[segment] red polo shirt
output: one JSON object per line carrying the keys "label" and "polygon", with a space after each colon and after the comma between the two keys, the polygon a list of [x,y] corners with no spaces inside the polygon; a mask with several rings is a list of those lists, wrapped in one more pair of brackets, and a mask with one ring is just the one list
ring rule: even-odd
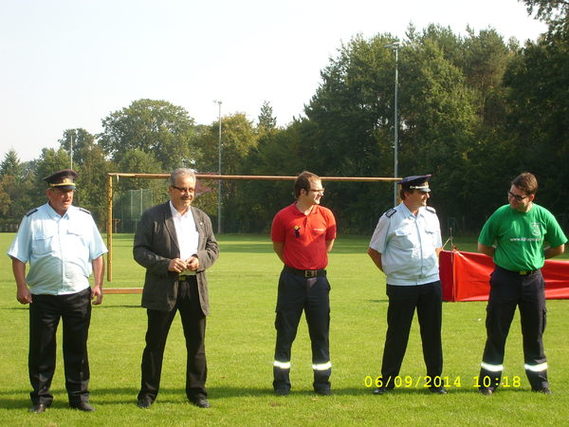
{"label": "red polo shirt", "polygon": [[287,266],[302,270],[313,269],[322,269],[327,266],[328,260],[326,245],[326,241],[336,239],[336,222],[333,214],[329,209],[319,205],[314,205],[310,213],[306,215],[297,209],[296,202],[277,212],[272,222],[271,237],[273,242],[284,242],[283,255]]}

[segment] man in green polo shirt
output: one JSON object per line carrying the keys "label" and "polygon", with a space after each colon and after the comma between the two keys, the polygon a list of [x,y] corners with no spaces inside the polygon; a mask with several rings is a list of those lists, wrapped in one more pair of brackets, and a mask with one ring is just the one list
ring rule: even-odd
{"label": "man in green polo shirt", "polygon": [[481,365],[479,380],[481,394],[491,395],[500,383],[503,369],[504,349],[507,336],[516,307],[519,306],[523,340],[523,347],[526,373],[533,391],[547,394],[551,393],[547,377],[547,362],[543,347],[542,337],[546,321],[544,281],[541,271],[546,258],[550,258],[563,253],[567,239],[554,216],[546,209],[533,203],[538,187],[537,179],[532,173],[524,172],[514,179],[508,192],[508,204],[497,209],[485,223],[479,236],[478,247],[479,251],[493,258],[496,266],[490,277],[491,290],[488,303],[486,320],[487,338]]}

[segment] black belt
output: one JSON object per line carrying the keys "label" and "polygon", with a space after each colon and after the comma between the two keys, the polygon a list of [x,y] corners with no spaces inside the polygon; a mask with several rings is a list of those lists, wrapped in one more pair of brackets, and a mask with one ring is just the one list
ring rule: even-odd
{"label": "black belt", "polygon": [[195,278],[197,276],[194,274],[192,275],[179,275],[178,277],[178,281],[181,282],[185,282],[189,281],[189,279],[193,277]]}
{"label": "black belt", "polygon": [[521,276],[527,276],[532,275],[540,271],[540,269],[534,270],[530,270],[514,271],[506,269],[503,268],[497,265],[496,264],[496,268],[508,273]]}
{"label": "black belt", "polygon": [[324,269],[310,270],[304,270],[296,269],[285,265],[284,270],[286,271],[296,275],[301,276],[305,278],[312,278],[317,277],[326,276],[326,270]]}

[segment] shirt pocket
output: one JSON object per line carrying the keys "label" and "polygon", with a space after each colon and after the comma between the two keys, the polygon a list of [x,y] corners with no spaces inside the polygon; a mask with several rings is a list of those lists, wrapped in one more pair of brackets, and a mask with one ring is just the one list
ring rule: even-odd
{"label": "shirt pocket", "polygon": [[414,247],[414,243],[412,231],[410,227],[406,226],[407,227],[402,227],[394,230],[393,243],[395,246],[401,249],[411,249]]}
{"label": "shirt pocket", "polygon": [[435,230],[436,229],[427,227],[425,230],[425,234],[427,241],[427,242],[430,246],[434,247],[436,246],[436,242],[435,240],[437,235]]}
{"label": "shirt pocket", "polygon": [[67,229],[64,237],[66,246],[67,244],[69,248],[75,248],[72,250],[77,250],[86,246],[85,229],[83,229],[79,226],[72,226]]}
{"label": "shirt pocket", "polygon": [[55,232],[48,230],[42,230],[35,233],[32,240],[32,253],[36,255],[45,255],[51,253],[53,247],[55,236]]}

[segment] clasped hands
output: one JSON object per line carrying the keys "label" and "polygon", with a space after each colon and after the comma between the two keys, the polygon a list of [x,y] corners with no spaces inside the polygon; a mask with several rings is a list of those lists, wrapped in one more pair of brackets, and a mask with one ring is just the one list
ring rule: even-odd
{"label": "clasped hands", "polygon": [[199,260],[196,256],[192,256],[186,260],[183,260],[179,258],[175,258],[170,261],[168,268],[169,271],[180,273],[186,270],[195,271],[199,268]]}

